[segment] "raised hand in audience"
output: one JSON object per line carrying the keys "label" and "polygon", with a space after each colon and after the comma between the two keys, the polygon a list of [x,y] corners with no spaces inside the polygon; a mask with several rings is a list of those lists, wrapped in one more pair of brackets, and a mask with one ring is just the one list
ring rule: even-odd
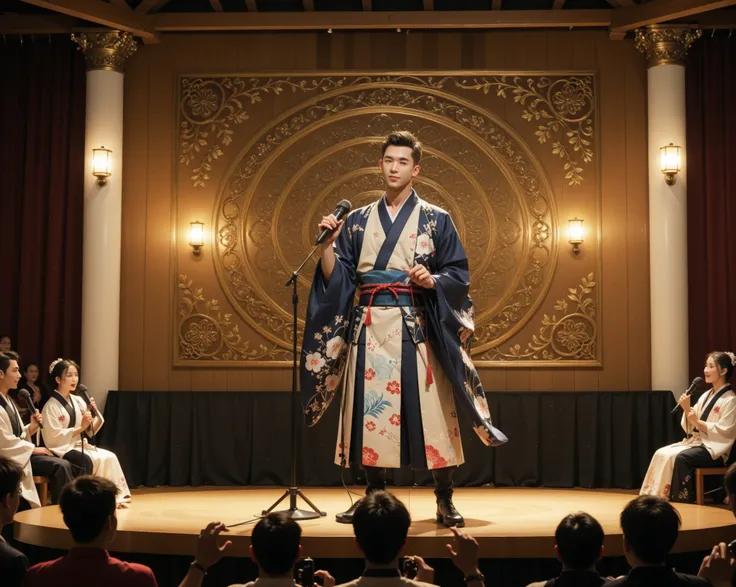
{"label": "raised hand in audience", "polygon": [[698,576],[711,582],[714,587],[731,587],[734,574],[734,570],[736,570],[736,560],[731,554],[726,544],[723,542],[713,547],[711,554],[705,557],[698,572]]}
{"label": "raised hand in audience", "polygon": [[[314,572],[314,577],[322,580],[322,587],[335,587],[336,583],[336,579],[326,570],[318,570]],[[318,583],[315,582],[315,587],[320,587]]]}
{"label": "raised hand in audience", "polygon": [[446,546],[454,564],[463,574],[468,584],[483,584],[483,576],[478,567],[478,552],[479,546],[477,541],[470,535],[455,527],[449,527],[455,536],[453,543]]}
{"label": "raised hand in audience", "polygon": [[200,532],[194,561],[206,569],[207,569],[221,560],[226,555],[226,551],[231,547],[232,543],[229,539],[222,546],[218,546],[218,537],[221,533],[229,531],[223,523],[218,522],[212,522]]}

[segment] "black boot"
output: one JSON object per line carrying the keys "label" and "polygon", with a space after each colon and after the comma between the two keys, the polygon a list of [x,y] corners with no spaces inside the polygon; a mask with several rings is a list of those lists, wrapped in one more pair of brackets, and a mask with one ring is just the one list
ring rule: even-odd
{"label": "black boot", "polygon": [[336,522],[344,524],[351,524],[353,520],[354,513],[357,508],[362,501],[362,499],[354,502],[349,509],[343,512],[336,514]]}
{"label": "black boot", "polygon": [[[386,472],[385,468],[371,467],[366,466],[364,469],[367,481],[366,496],[376,491],[385,490],[385,478]],[[354,513],[362,500],[357,500],[349,509],[344,512],[336,514],[336,522],[346,524],[352,524]]]}
{"label": "black boot", "polygon": [[449,467],[445,468],[437,469],[432,470],[435,483],[435,492],[437,503],[437,522],[449,527],[451,526],[464,527],[465,523],[463,516],[459,514],[452,501],[453,491],[453,485],[452,478],[456,467]]}
{"label": "black boot", "polygon": [[465,526],[465,521],[462,515],[457,510],[454,505],[451,496],[437,497],[437,512],[436,516],[437,522],[446,526],[447,527],[457,527],[461,528]]}

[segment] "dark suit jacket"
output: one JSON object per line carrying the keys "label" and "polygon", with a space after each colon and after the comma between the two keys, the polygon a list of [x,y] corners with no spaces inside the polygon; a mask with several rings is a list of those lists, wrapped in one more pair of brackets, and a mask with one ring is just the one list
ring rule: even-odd
{"label": "dark suit jacket", "polygon": [[612,581],[606,584],[606,587],[712,587],[711,583],[705,579],[692,575],[677,573],[672,569],[667,567],[638,567],[640,568],[631,569],[626,576]]}
{"label": "dark suit jacket", "polygon": [[0,537],[0,577],[2,577],[2,583],[3,587],[21,587],[24,577],[29,566],[28,560],[24,554],[9,545]]}

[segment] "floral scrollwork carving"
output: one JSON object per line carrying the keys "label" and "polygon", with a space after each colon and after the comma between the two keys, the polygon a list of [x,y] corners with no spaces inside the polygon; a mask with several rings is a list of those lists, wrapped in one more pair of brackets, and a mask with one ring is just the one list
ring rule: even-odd
{"label": "floral scrollwork carving", "polygon": [[[580,285],[576,288],[569,288],[567,299],[558,299],[553,309],[563,314],[559,319],[554,313],[551,317],[544,313],[539,335],[534,335],[524,348],[519,344],[513,345],[505,352],[498,348],[492,349],[480,357],[480,360],[503,361],[592,361],[596,359],[597,328],[595,304],[591,294],[596,286],[592,272],[587,277],[583,277]],[[573,301],[575,305],[572,309],[568,300]]]}
{"label": "floral scrollwork carving", "polygon": [[[560,78],[541,77],[536,79],[530,78],[524,80],[518,76],[511,78],[501,76],[490,79],[484,77],[468,80],[456,81],[457,87],[469,90],[479,90],[487,94],[493,89],[499,97],[508,98],[511,94],[515,102],[524,106],[522,117],[525,121],[539,123],[535,134],[539,142],[543,144],[551,141],[552,153],[559,156],[564,162],[565,177],[571,185],[579,185],[583,179],[580,159],[585,163],[591,163],[594,154],[592,147],[593,142],[595,106],[593,76],[575,76]],[[564,140],[553,140],[553,135],[564,135]]]}
{"label": "floral scrollwork carving", "polygon": [[242,339],[238,325],[233,323],[231,314],[221,312],[218,300],[214,299],[209,300],[205,299],[202,288],[193,287],[193,282],[185,275],[180,275],[178,287],[179,291],[179,339],[178,352],[180,360],[238,361],[287,360],[291,358],[292,353],[273,344],[270,348],[260,343],[257,348],[251,348],[250,342]]}
{"label": "floral scrollwork carving", "polygon": [[261,102],[265,94],[278,95],[286,91],[297,92],[327,91],[341,87],[343,81],[338,78],[328,78],[294,81],[290,79],[225,78],[221,80],[214,79],[184,78],[182,82],[180,107],[181,117],[179,135],[179,161],[187,166],[202,153],[198,166],[193,169],[192,182],[195,187],[203,187],[212,169],[212,162],[224,154],[223,148],[231,144],[235,126],[250,118],[245,106]]}

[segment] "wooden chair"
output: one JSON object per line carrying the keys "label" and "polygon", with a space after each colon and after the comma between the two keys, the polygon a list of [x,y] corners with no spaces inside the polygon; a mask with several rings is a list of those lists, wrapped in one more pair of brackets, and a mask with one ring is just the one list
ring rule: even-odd
{"label": "wooden chair", "polygon": [[48,501],[48,478],[41,476],[34,476],[33,481],[37,488],[38,493],[41,506],[47,505]]}
{"label": "wooden chair", "polygon": [[696,476],[696,505],[704,505],[704,476],[720,475],[722,476],[726,474],[728,467],[719,467],[717,468],[697,468],[695,472]]}

